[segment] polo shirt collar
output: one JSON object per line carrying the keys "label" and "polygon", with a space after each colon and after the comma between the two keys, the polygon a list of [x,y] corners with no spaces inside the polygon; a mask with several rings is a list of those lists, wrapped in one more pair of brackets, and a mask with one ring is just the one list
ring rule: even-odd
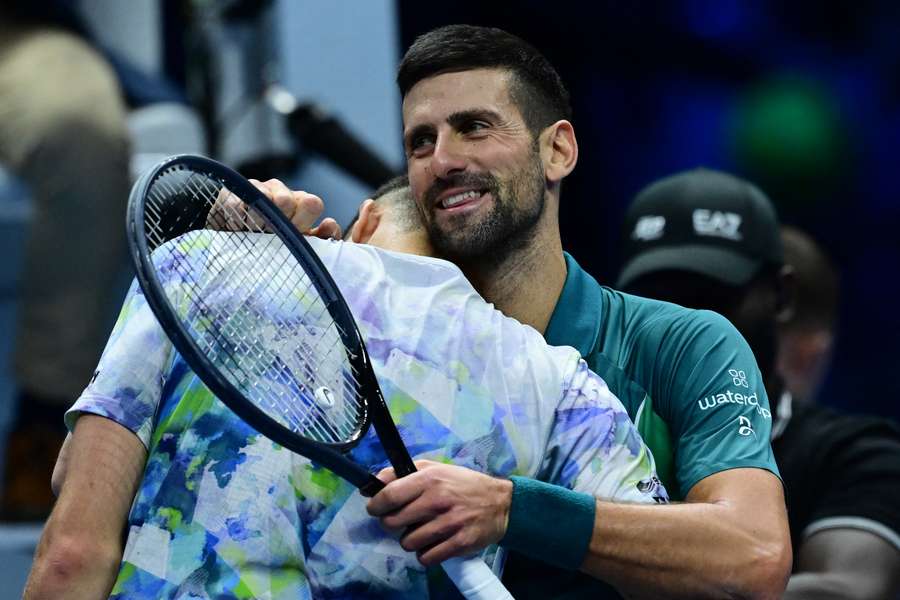
{"label": "polo shirt collar", "polygon": [[600,286],[594,278],[581,268],[571,255],[564,253],[567,271],[565,283],[545,333],[545,340],[552,345],[566,345],[575,347],[583,357],[588,355],[593,348],[599,332],[603,300]]}

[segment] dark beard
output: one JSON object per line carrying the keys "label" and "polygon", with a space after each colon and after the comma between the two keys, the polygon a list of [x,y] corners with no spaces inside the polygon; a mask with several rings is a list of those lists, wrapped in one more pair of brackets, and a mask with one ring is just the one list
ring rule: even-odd
{"label": "dark beard", "polygon": [[536,153],[532,161],[520,175],[507,186],[502,186],[494,176],[489,174],[460,174],[435,183],[425,194],[426,206],[434,206],[434,199],[444,190],[453,187],[472,187],[486,191],[492,195],[494,206],[491,212],[482,220],[473,224],[467,223],[467,218],[462,216],[446,230],[439,229],[432,220],[426,219],[429,236],[435,249],[441,256],[458,264],[490,268],[505,263],[509,257],[528,247],[534,237],[534,232],[544,212],[545,205],[543,165]]}

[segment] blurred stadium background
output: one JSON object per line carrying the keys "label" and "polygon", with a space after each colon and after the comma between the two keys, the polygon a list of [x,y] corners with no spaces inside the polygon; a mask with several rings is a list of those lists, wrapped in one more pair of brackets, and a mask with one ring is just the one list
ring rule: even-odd
{"label": "blurred stadium background", "polygon": [[[900,282],[900,4],[892,0],[822,1],[733,0],[607,1],[594,3],[537,1],[425,3],[406,0],[363,2],[168,0],[77,0],[95,36],[155,78],[167,80],[183,93],[184,105],[150,107],[133,115],[136,172],[163,154],[198,150],[255,176],[278,176],[327,200],[328,213],[345,223],[383,170],[402,170],[399,100],[393,80],[396,63],[415,36],[438,25],[455,22],[500,26],[531,41],[558,67],[572,94],[581,153],[578,168],[566,183],[561,213],[566,248],[603,283],[611,283],[617,270],[621,220],[628,200],[647,182],[676,171],[701,165],[730,171],[758,182],[775,202],[783,221],[809,231],[827,248],[843,275],[837,350],[819,401],[848,410],[900,418],[900,313],[896,308]],[[12,392],[7,359],[16,305],[21,247],[30,214],[27,188],[0,172],[0,436],[10,416]],[[0,598],[18,596],[40,526],[0,526]],[[333,158],[359,163],[366,147],[376,156],[367,172],[347,173]],[[349,134],[343,142],[332,135],[339,125]]]}

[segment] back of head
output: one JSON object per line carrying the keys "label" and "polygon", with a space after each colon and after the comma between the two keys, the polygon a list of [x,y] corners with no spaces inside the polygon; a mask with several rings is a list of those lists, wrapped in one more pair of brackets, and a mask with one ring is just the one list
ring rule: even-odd
{"label": "back of head", "polygon": [[434,252],[428,235],[423,225],[409,186],[408,178],[404,175],[393,178],[381,186],[373,193],[372,198],[363,202],[356,216],[346,229],[345,238],[357,242],[369,244],[383,249],[425,256],[433,256]]}
{"label": "back of head", "polygon": [[419,36],[407,51],[399,67],[397,81],[403,97],[420,81],[439,74],[477,69],[499,69],[511,72],[510,98],[519,109],[530,131],[535,134],[560,119],[571,120],[571,110],[569,94],[557,72],[546,58],[531,45],[519,38],[500,29],[467,25],[448,25]]}
{"label": "back of head", "polygon": [[795,299],[796,313],[793,319],[785,325],[785,329],[833,331],[837,320],[839,300],[839,275],[834,265],[821,247],[809,235],[794,227],[784,226],[781,233],[785,263],[793,268],[795,283]]}
{"label": "back of head", "polygon": [[[399,175],[385,182],[372,193],[371,199],[379,203],[389,213],[391,221],[401,231],[412,231],[422,227],[418,211],[411,196],[408,177],[404,175]],[[345,236],[349,238],[360,216],[358,211],[344,229]]]}
{"label": "back of head", "polygon": [[778,368],[788,390],[800,401],[813,401],[824,377],[831,359],[839,304],[839,274],[825,253],[808,234],[792,227],[783,227],[782,232],[786,264],[793,267],[795,310],[791,319],[780,325]]}
{"label": "back of head", "polygon": [[393,226],[397,231],[406,233],[419,230],[423,228],[419,213],[411,194],[408,176],[400,175],[383,184],[373,193],[372,198],[384,208],[390,219]]}

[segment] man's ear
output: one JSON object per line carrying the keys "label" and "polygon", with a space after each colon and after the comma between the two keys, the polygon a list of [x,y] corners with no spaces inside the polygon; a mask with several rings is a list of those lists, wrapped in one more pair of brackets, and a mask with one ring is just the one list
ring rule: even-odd
{"label": "man's ear", "polygon": [[568,120],[560,120],[547,128],[542,132],[540,140],[542,158],[544,163],[545,175],[550,182],[557,183],[572,172],[577,162],[578,154],[578,147],[573,126]]}
{"label": "man's ear", "polygon": [[790,265],[783,265],[778,272],[778,295],[777,299],[776,316],[777,323],[782,326],[791,322],[795,316],[796,308],[796,280],[794,268]]}
{"label": "man's ear", "polygon": [[375,200],[367,199],[360,206],[358,219],[354,224],[351,231],[351,241],[355,243],[368,243],[380,224],[381,216],[381,212],[376,206]]}

